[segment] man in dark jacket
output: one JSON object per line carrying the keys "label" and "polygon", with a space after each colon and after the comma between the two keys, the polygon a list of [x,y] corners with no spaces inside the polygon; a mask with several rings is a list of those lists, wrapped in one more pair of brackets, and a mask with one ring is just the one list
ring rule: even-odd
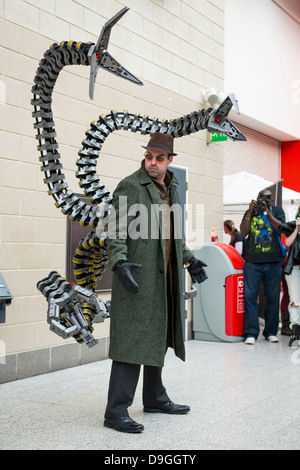
{"label": "man in dark jacket", "polygon": [[272,194],[269,190],[265,189],[259,193],[256,201],[252,200],[247,211],[245,213],[240,228],[241,235],[246,238],[244,244],[244,256],[245,260],[244,271],[244,298],[245,302],[244,331],[246,337],[245,344],[254,344],[259,335],[260,327],[259,329],[258,307],[257,303],[259,292],[262,282],[264,287],[264,293],[266,301],[265,308],[265,327],[263,333],[264,337],[270,342],[278,342],[277,334],[279,318],[279,302],[281,283],[281,265],[283,261],[284,253],[283,255],[278,228],[281,223],[285,222],[285,215],[283,209],[278,206],[271,206],[272,200]]}
{"label": "man in dark jacket", "polygon": [[182,241],[182,235],[180,202],[176,187],[177,182],[172,172],[167,169],[173,159],[173,137],[167,134],[155,133],[150,139],[140,169],[120,182],[114,193],[108,229],[107,247],[110,265],[114,273],[113,277],[109,357],[113,359],[104,425],[122,432],[141,432],[144,428],[129,417],[127,408],[132,404],[140,372],[140,366],[144,364],[143,393],[144,412],[160,413],[183,414],[190,410],[188,406],[174,404],[167,395],[161,376],[166,350],[170,345],[180,359],[185,360],[185,351],[181,315],[182,283],[182,267],[185,263],[193,282],[203,282],[207,277],[201,261],[194,258],[192,253]]}

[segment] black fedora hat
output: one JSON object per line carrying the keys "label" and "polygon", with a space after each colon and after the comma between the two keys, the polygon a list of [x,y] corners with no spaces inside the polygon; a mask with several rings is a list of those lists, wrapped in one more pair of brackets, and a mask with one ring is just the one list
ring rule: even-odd
{"label": "black fedora hat", "polygon": [[148,146],[141,146],[146,149],[160,150],[168,153],[169,155],[176,156],[177,154],[173,152],[173,143],[174,139],[170,134],[166,134],[158,132],[155,132],[151,137],[147,145]]}

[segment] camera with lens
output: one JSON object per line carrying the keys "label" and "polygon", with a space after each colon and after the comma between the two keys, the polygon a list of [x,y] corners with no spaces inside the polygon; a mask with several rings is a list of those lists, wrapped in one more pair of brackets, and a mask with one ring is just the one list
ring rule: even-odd
{"label": "camera with lens", "polygon": [[260,209],[264,206],[265,202],[263,199],[259,199],[255,202],[257,202],[257,206],[259,210]]}
{"label": "camera with lens", "polygon": [[258,199],[256,200],[257,208],[254,212],[254,215],[258,215],[261,210],[264,206],[265,202],[263,199]]}

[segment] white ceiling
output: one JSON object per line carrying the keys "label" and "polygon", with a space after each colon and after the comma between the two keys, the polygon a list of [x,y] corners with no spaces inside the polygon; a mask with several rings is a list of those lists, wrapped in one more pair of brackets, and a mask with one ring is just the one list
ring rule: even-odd
{"label": "white ceiling", "polygon": [[272,127],[257,120],[248,116],[244,116],[242,112],[239,116],[233,110],[229,119],[233,121],[236,125],[240,124],[250,128],[256,131],[266,135],[279,141],[292,141],[297,140],[297,137],[291,135],[284,132],[279,129]]}
{"label": "white ceiling", "polygon": [[275,3],[281,8],[290,16],[300,24],[300,1],[298,0],[273,0],[274,4]]}
{"label": "white ceiling", "polygon": [[[300,106],[294,106],[291,97],[298,99],[298,84],[300,68],[299,56],[300,14],[300,0],[225,0],[226,5],[225,26],[225,68],[224,89],[228,92],[234,91],[239,99],[241,114],[237,115],[232,111],[230,118],[238,124],[243,125],[280,141],[286,141],[299,140]],[[247,15],[247,22],[243,21],[242,8]],[[252,26],[257,23],[256,31]],[[279,57],[278,61],[276,54],[277,49]],[[243,7],[239,9],[240,2]]]}

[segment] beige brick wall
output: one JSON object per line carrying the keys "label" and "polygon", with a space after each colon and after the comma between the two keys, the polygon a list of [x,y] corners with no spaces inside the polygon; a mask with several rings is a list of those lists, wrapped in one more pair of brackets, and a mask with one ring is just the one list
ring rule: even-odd
{"label": "beige brick wall", "polygon": [[[64,40],[96,41],[104,22],[126,5],[131,9],[112,30],[109,48],[110,53],[144,82],[144,87],[138,87],[103,71],[99,71],[93,103],[88,98],[89,68],[80,66],[68,67],[61,72],[53,96],[53,109],[64,170],[70,187],[75,192],[80,192],[75,174],[77,153],[90,122],[113,109],[130,111],[164,119],[175,118],[202,108],[200,91],[208,87],[223,88],[223,36],[224,4],[223,0],[17,0],[0,0],[0,133],[1,137],[0,158],[0,269],[14,296],[13,302],[6,310],[6,324],[0,324],[0,341],[4,342],[7,354],[40,349],[61,344],[62,340],[49,331],[46,319],[47,304],[36,288],[36,283],[54,269],[65,275],[66,261],[66,218],[54,205],[54,201],[47,193],[39,163],[30,101],[33,79],[40,59],[52,43]],[[193,205],[203,204],[204,227],[199,230],[199,240],[209,239],[211,226],[217,227],[220,236],[222,232],[222,197],[223,151],[222,144],[206,145],[206,130],[194,135],[178,139],[175,143],[178,154],[174,163],[187,168],[189,181],[188,202]],[[142,157],[141,144],[148,139],[132,132],[121,131],[108,138],[103,147],[98,165],[98,174],[112,193],[119,180],[138,168]],[[95,328],[95,337],[108,336],[109,321]]]}

